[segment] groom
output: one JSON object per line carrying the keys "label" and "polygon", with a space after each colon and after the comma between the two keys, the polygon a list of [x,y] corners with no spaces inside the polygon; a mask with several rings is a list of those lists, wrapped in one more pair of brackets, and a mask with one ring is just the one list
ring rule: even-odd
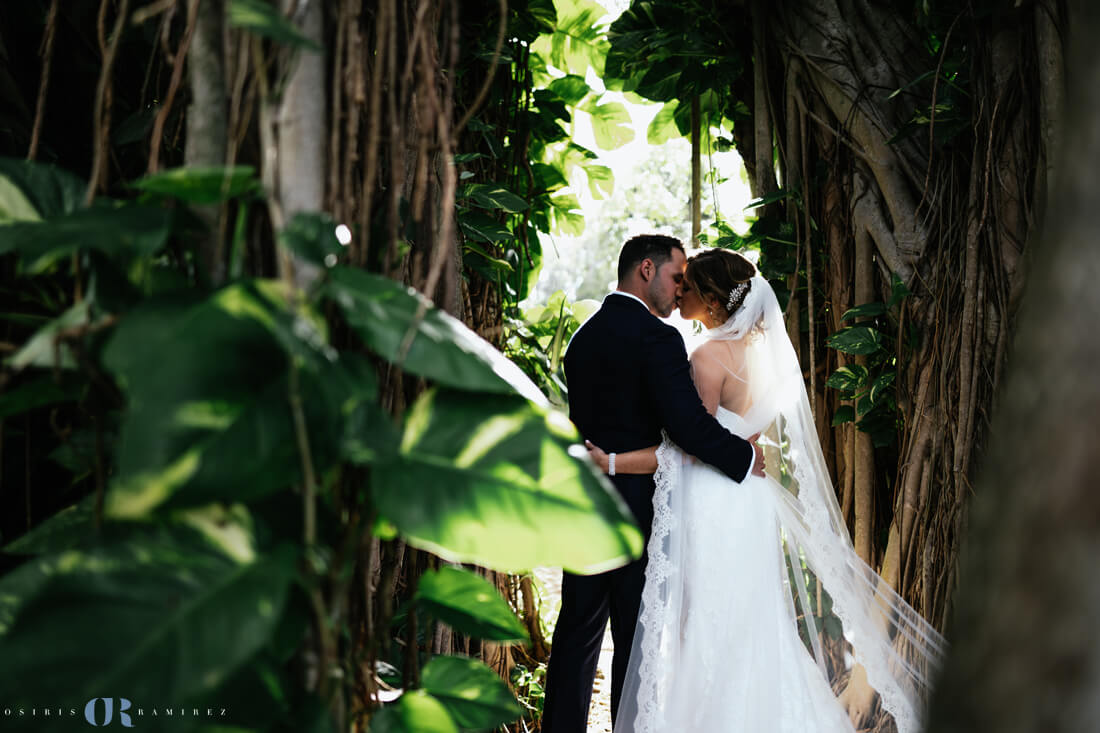
{"label": "groom", "polygon": [[[726,430],[705,409],[693,385],[682,337],[676,329],[660,321],[678,305],[686,260],[682,242],[667,235],[641,235],[627,240],[619,256],[617,290],[606,297],[601,308],[574,334],[564,359],[571,418],[583,436],[607,452],[621,453],[660,444],[662,428],[685,451],[741,482],[749,472],[763,473],[763,451]],[[611,712],[614,720],[622,690],[643,589],[646,556],[618,569],[590,576],[563,574],[562,604],[554,635],[547,676],[542,731],[546,733],[584,733],[602,636],[609,616],[615,650],[612,665]],[[654,478],[652,474],[618,475],[610,477],[648,539],[653,517]]]}

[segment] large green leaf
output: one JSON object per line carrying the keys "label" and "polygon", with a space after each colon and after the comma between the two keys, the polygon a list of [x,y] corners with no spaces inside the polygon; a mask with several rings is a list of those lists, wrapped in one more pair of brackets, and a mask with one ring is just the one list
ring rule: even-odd
{"label": "large green leaf", "polygon": [[528,209],[528,204],[524,199],[500,185],[492,184],[467,184],[459,190],[458,198],[463,199],[469,199],[486,208],[493,209],[500,209],[510,213],[518,213]]}
{"label": "large green leaf", "polygon": [[479,272],[490,282],[495,281],[498,275],[502,273],[512,273],[515,269],[511,262],[503,258],[495,257],[472,241],[467,241],[464,246],[463,253],[463,265]]}
{"label": "large green leaf", "polygon": [[340,455],[355,462],[364,463],[393,455],[398,448],[400,436],[391,418],[377,403],[377,378],[374,367],[365,356],[343,351],[338,361],[326,366],[314,375],[306,375],[307,397],[316,404],[306,406],[307,423],[313,436],[335,435],[335,430],[342,431],[337,437]]}
{"label": "large green leaf", "polygon": [[135,529],[129,539],[102,546],[37,558],[0,579],[0,597],[19,596],[13,620],[0,637],[0,688],[13,706],[51,699],[61,708],[80,707],[92,697],[122,693],[137,703],[149,705],[180,700],[215,689],[228,675],[269,640],[279,621],[297,559],[288,547],[261,558],[235,559],[190,530]]}
{"label": "large green leaf", "polygon": [[656,62],[649,67],[639,81],[636,90],[640,95],[656,101],[665,102],[679,98],[680,94],[684,91],[681,77],[684,71],[683,62],[678,58],[670,58]]}
{"label": "large green leaf", "polygon": [[421,678],[423,688],[444,705],[453,719],[462,729],[493,730],[522,716],[522,708],[504,681],[490,668],[482,662],[469,658],[454,656],[436,656],[424,667]]}
{"label": "large green leaf", "polygon": [[651,145],[661,145],[669,140],[680,136],[680,132],[676,123],[675,116],[679,104],[678,100],[673,100],[664,104],[648,125],[647,130],[647,142]]}
{"label": "large green leaf", "polygon": [[344,430],[353,419],[363,423],[357,407],[374,399],[376,387],[372,371],[336,358],[310,320],[281,306],[277,284],[259,281],[231,285],[200,301],[155,300],[127,314],[104,349],[104,363],[116,376],[129,397],[129,409],[121,431],[118,452],[118,475],[108,495],[108,515],[137,518],[162,505],[181,506],[220,500],[248,501],[286,486],[299,479],[301,463],[291,401],[296,394],[306,419],[306,433],[314,462],[319,470],[345,450]]}
{"label": "large green leaf", "polygon": [[595,152],[573,142],[569,142],[554,153],[552,162],[554,167],[566,178],[571,177],[576,166],[584,167],[599,157]]}
{"label": "large green leaf", "polygon": [[845,392],[850,393],[854,392],[861,387],[867,382],[869,375],[867,368],[861,365],[853,364],[854,365],[840,367],[827,379],[826,386]]}
{"label": "large green leaf", "polygon": [[[129,409],[122,427],[118,451],[119,476],[107,500],[111,515],[137,517],[161,504],[193,478],[203,464],[203,443],[228,431],[239,419],[247,422],[256,441],[251,452],[240,452],[239,459],[248,462],[283,456],[290,417],[285,387],[289,359],[268,326],[277,316],[275,307],[254,284],[241,284],[226,288],[201,301],[154,300],[125,315],[102,355],[105,366],[115,374],[129,399]],[[266,476],[258,477],[263,487],[288,467],[281,462]],[[227,490],[232,489],[239,473],[222,477]]]}
{"label": "large green leaf", "polygon": [[528,641],[528,635],[508,604],[493,585],[477,574],[458,568],[445,566],[437,571],[429,571],[422,576],[417,584],[416,599],[420,605],[438,619],[464,634],[493,641]]}
{"label": "large green leaf", "polygon": [[850,405],[842,405],[836,409],[831,424],[834,427],[845,423],[855,421],[855,409]]}
{"label": "large green leaf", "polygon": [[561,194],[551,197],[550,202],[552,206],[551,213],[554,230],[566,235],[577,236],[583,234],[585,227],[585,219],[581,205],[575,196],[571,194]]}
{"label": "large green leaf", "polygon": [[78,399],[82,386],[76,381],[58,381],[51,375],[45,375],[25,383],[0,395],[0,418],[21,413],[43,406]]}
{"label": "large green leaf", "polygon": [[533,163],[531,167],[534,175],[536,189],[541,191],[548,192],[556,191],[568,185],[568,181],[563,171],[556,166],[544,163]]}
{"label": "large green leaf", "polygon": [[559,97],[568,105],[576,105],[592,90],[583,77],[574,74],[570,74],[556,79],[548,85],[548,89]]}
{"label": "large green leaf", "polygon": [[872,403],[876,403],[883,398],[884,393],[888,394],[889,389],[894,382],[897,374],[896,370],[889,370],[879,375],[874,381],[868,396]]}
{"label": "large green leaf", "polygon": [[264,0],[230,0],[227,11],[228,22],[231,27],[242,28],[255,34],[292,47],[303,48],[318,52],[322,50],[314,41],[303,35],[293,23],[279,12],[276,6]]}
{"label": "large green leaf", "polygon": [[68,349],[59,342],[59,336],[64,332],[88,325],[91,309],[91,301],[82,300],[42,327],[24,344],[22,348],[6,360],[6,364],[16,371],[32,365],[48,368],[70,369],[75,367],[75,363]]}
{"label": "large green leaf", "polygon": [[631,125],[631,117],[625,106],[619,102],[598,103],[594,99],[581,107],[590,115],[594,135],[597,145],[604,150],[614,150],[634,139],[634,131]]}
{"label": "large green leaf", "polygon": [[510,230],[498,221],[478,211],[461,211],[457,217],[460,228],[467,237],[484,242],[494,243],[512,240],[514,236]]}
{"label": "large green leaf", "polygon": [[642,552],[642,537],[620,497],[588,463],[576,431],[562,413],[550,412],[519,397],[433,390],[422,395],[408,412],[400,454],[395,460],[378,464],[372,474],[373,495],[381,515],[392,521],[409,542],[457,562],[471,562],[500,570],[519,571],[542,565],[561,566],[576,572],[597,572],[622,565]]}
{"label": "large green leaf", "polygon": [[586,71],[591,66],[597,74],[602,73],[609,45],[606,39],[606,28],[600,21],[607,16],[607,10],[591,0],[557,0],[555,4],[557,11],[557,23],[553,33],[541,36],[532,46],[533,53],[543,55],[558,69],[584,76]]}
{"label": "large green leaf", "polygon": [[396,702],[386,706],[371,718],[369,733],[458,733],[458,729],[443,703],[433,697],[424,690],[415,690],[404,693]]}
{"label": "large green leaf", "polygon": [[41,219],[48,219],[73,212],[82,207],[87,184],[69,172],[51,165],[18,159],[0,157],[0,222],[15,220],[35,221]]}
{"label": "large green leaf", "polygon": [[889,446],[897,440],[898,434],[898,421],[895,413],[887,410],[877,409],[872,409],[861,419],[855,424],[858,429],[869,434],[875,447],[880,448]]}
{"label": "large green leaf", "polygon": [[614,176],[612,171],[609,167],[601,165],[587,165],[582,168],[586,174],[591,195],[594,199],[599,200],[609,198],[614,192]]}
{"label": "large green leaf", "polygon": [[213,204],[261,189],[254,175],[254,170],[251,166],[215,167],[189,167],[172,169],[149,175],[133,183],[132,187],[145,191],[175,198],[194,204]]}
{"label": "large green leaf", "polygon": [[848,354],[863,355],[872,354],[884,349],[882,337],[880,332],[872,328],[864,326],[857,326],[843,329],[829,337],[826,342],[828,346]]}
{"label": "large green leaf", "polygon": [[[357,330],[371,349],[410,372],[424,376],[446,385],[472,390],[501,393],[518,393],[533,401],[545,404],[545,398],[534,384],[519,368],[459,321],[444,312],[429,306],[421,320],[417,321],[416,314],[427,301],[422,295],[389,279],[359,270],[338,267],[331,270],[324,292],[340,306],[350,325]],[[411,340],[403,352],[408,336]]]}
{"label": "large green leaf", "polygon": [[[11,554],[38,554],[48,552],[56,552],[73,547],[90,536],[93,528],[95,500],[94,494],[73,505],[62,509],[4,547],[3,552]],[[5,623],[0,618],[0,627]]]}
{"label": "large green leaf", "polygon": [[41,219],[37,211],[26,195],[7,177],[0,175],[0,223],[5,223],[13,221],[37,221]]}
{"label": "large green leaf", "polygon": [[82,209],[40,222],[15,222],[0,229],[0,254],[18,252],[26,269],[32,273],[41,272],[59,258],[81,249],[97,250],[111,256],[151,256],[165,244],[170,230],[172,211],[158,207],[131,205],[115,207],[110,206]]}
{"label": "large green leaf", "polygon": [[556,22],[557,14],[552,0],[528,0],[524,12],[514,14],[514,22],[510,20],[508,30],[521,40],[530,43],[541,33],[553,32]]}
{"label": "large green leaf", "polygon": [[886,311],[886,306],[880,302],[869,302],[847,310],[842,316],[841,321],[867,317],[873,317],[883,315]]}
{"label": "large green leaf", "polygon": [[747,211],[773,203],[787,199],[792,199],[798,202],[801,196],[800,191],[783,188],[764,196],[751,200],[743,209]]}

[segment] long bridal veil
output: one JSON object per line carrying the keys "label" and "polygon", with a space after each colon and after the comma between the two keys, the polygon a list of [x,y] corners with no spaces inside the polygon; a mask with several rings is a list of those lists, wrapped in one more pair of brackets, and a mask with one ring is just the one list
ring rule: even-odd
{"label": "long bridal veil", "polygon": [[[939,667],[946,647],[941,636],[854,552],[821,451],[798,361],[790,342],[776,297],[767,281],[757,274],[741,308],[721,327],[707,331],[707,339],[745,340],[751,407],[743,417],[749,434],[759,432],[766,448],[767,478],[756,482],[768,486],[777,521],[776,551],[782,553],[788,576],[776,582],[783,583],[787,619],[834,694],[844,704],[862,698],[878,731],[918,732],[934,674]],[[672,671],[692,662],[681,658],[688,599],[705,595],[709,589],[686,587],[682,558],[689,531],[683,526],[682,455],[668,440],[659,448],[655,513],[641,610],[615,731],[664,731],[663,714],[672,702]],[[739,578],[719,575],[708,582],[737,585]],[[741,488],[731,483],[730,492]]]}

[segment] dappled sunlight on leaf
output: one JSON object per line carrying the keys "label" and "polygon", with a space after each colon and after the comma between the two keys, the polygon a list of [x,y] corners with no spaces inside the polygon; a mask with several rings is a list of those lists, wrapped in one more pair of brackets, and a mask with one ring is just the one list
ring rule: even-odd
{"label": "dappled sunlight on leaf", "polygon": [[371,718],[370,733],[458,733],[458,729],[443,704],[423,690],[408,691],[394,703],[386,707]]}
{"label": "dappled sunlight on leaf", "polygon": [[260,186],[252,166],[237,166],[225,167],[215,166],[205,167],[189,166],[161,171],[144,177],[131,184],[133,188],[151,193],[174,198],[194,204],[215,204],[247,193],[260,192]]}
{"label": "dappled sunlight on leaf", "polygon": [[107,496],[105,504],[105,514],[109,517],[119,519],[134,519],[143,517],[166,501],[196,473],[201,461],[200,450],[190,449],[170,464],[153,471],[146,471],[134,474],[115,483]]}
{"label": "dappled sunlight on leaf", "polygon": [[499,443],[516,434],[523,428],[523,417],[519,415],[497,415],[483,422],[471,436],[466,445],[454,458],[455,466],[459,468],[468,468],[478,461],[486,457]]}
{"label": "dappled sunlight on leaf", "polygon": [[[361,271],[338,267],[331,271],[323,292],[341,307],[350,325],[356,329],[370,348],[388,360],[399,363],[404,369],[453,387],[499,393],[518,393],[539,404],[547,404],[546,398],[523,372],[490,344],[453,317],[429,305],[422,295],[389,279]],[[422,320],[416,321],[416,314],[422,305],[428,305]],[[411,335],[406,353],[401,349]]]}
{"label": "dappled sunlight on leaf", "polygon": [[429,571],[420,578],[415,596],[418,603],[433,616],[458,631],[482,639],[504,642],[529,640],[526,632],[506,601],[489,581],[470,571],[459,568],[445,566],[435,571]]}
{"label": "dappled sunlight on leaf", "polygon": [[424,689],[444,705],[456,723],[464,729],[492,729],[514,720],[522,714],[522,709],[504,681],[488,666],[477,660],[454,656],[438,656],[431,660],[423,669],[422,682]]}
{"label": "dappled sunlight on leaf", "polygon": [[[640,554],[643,541],[624,504],[605,479],[593,472],[587,461],[572,457],[568,449],[580,441],[569,421],[515,396],[476,395],[437,390],[424,394],[413,407],[399,458],[376,465],[373,486],[378,509],[413,544],[455,561],[472,562],[503,570],[522,570],[541,565],[560,565],[576,571],[592,571],[617,566]],[[455,459],[469,450],[461,464]]]}

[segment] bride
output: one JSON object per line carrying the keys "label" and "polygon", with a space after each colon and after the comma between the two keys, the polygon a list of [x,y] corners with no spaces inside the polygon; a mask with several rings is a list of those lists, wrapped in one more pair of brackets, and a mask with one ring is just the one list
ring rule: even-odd
{"label": "bride", "polygon": [[[615,729],[616,733],[807,731],[917,731],[931,681],[945,650],[943,638],[858,557],[852,547],[822,456],[801,374],[774,291],[748,260],[730,250],[710,249],[687,260],[680,313],[707,326],[706,340],[691,356],[693,376],[704,405],[729,430],[745,438],[759,432],[767,454],[767,475],[736,483],[709,466],[692,460],[667,439],[658,447],[617,455],[617,473],[656,473],[655,513],[642,604]],[[608,454],[591,445],[592,457],[606,470]]]}

